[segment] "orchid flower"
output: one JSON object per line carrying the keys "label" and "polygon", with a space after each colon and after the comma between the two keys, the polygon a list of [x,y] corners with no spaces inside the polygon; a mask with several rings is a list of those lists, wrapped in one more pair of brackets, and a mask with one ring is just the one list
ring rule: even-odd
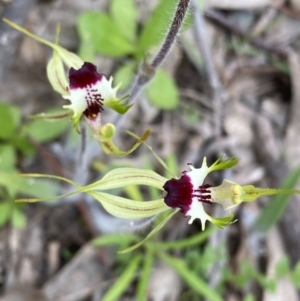
{"label": "orchid flower", "polygon": [[[84,62],[80,57],[58,45],[58,41],[59,27],[57,30],[57,37],[55,43],[50,42],[35,35],[13,22],[4,18],[3,21],[24,34],[52,48],[53,50],[53,56],[49,61],[47,67],[47,76],[52,87],[55,91],[61,94],[63,98],[69,100],[70,104],[62,106],[66,111],[62,113],[52,114],[47,114],[43,113],[34,116],[34,118],[52,121],[64,118],[70,118],[74,121],[74,126],[79,133],[79,123],[83,115],[93,131],[95,138],[106,153],[121,157],[131,153],[149,137],[151,130],[147,129],[141,137],[135,136],[137,142],[128,150],[124,151],[119,149],[113,141],[116,129],[113,124],[109,123],[102,125],[101,120],[101,114],[106,108],[110,108],[120,114],[126,113],[132,105],[128,104],[129,100],[128,95],[121,98],[117,98],[116,94],[120,84],[115,87],[112,86],[113,77],[108,79],[102,74],[98,72],[96,66],[89,62]],[[69,81],[65,73],[64,64],[69,68]]]}
{"label": "orchid flower", "polygon": [[[114,88],[112,86],[113,77],[108,80],[104,75],[97,72],[96,66],[88,62],[84,62],[82,66],[78,69],[71,67],[69,71],[69,85],[66,89],[66,93],[63,98],[70,100],[71,104],[62,106],[67,109],[71,109],[74,113],[72,117],[76,127],[83,113],[90,124],[96,131],[100,129],[101,124],[100,117],[100,113],[104,110],[104,106],[111,108],[122,114],[126,112],[131,106],[126,103],[122,103],[122,99],[118,99],[115,94],[120,86],[120,84]],[[57,76],[57,72],[50,73],[49,71],[48,76],[50,78]]]}
{"label": "orchid flower", "polygon": [[[58,45],[57,42],[53,43],[37,36],[28,31],[17,24],[7,19],[2,20],[22,33],[52,48],[53,50],[53,55],[47,66],[47,75],[50,83],[55,91],[61,94],[63,98],[67,99],[72,103],[62,107],[68,110],[64,116],[60,113],[56,116],[50,114],[49,119],[53,119],[62,117],[72,117],[77,132],[80,119],[84,115],[94,132],[98,132],[101,127],[101,122],[100,113],[107,107],[112,109],[121,114],[125,114],[132,105],[128,105],[128,96],[118,99],[116,93],[121,84],[113,88],[112,85],[113,78],[108,79],[102,74],[97,72],[96,66],[89,62],[83,62],[80,57]],[[64,68],[64,63],[69,69],[69,81],[67,80]],[[46,119],[48,116],[44,113],[40,118]]]}
{"label": "orchid flower", "polygon": [[[171,212],[157,227],[152,230],[144,240],[124,251],[129,251],[139,246],[147,239],[152,236],[163,227],[170,218],[179,211],[185,216],[190,216],[188,223],[190,224],[196,219],[200,219],[203,231],[207,220],[221,228],[235,222],[231,213],[226,217],[215,218],[206,213],[202,203],[210,204],[217,203],[223,206],[226,211],[244,202],[251,202],[262,196],[280,194],[300,194],[299,190],[270,189],[262,188],[257,188],[251,185],[242,186],[234,182],[225,179],[220,186],[213,187],[209,184],[204,184],[205,177],[211,172],[230,168],[237,164],[239,160],[235,156],[223,161],[221,156],[215,163],[208,167],[205,157],[200,168],[195,168],[190,164],[188,164],[191,170],[188,172],[184,171],[181,177],[169,179],[165,178],[153,171],[149,170],[130,168],[118,168],[109,172],[101,179],[89,185],[83,187],[76,183],[64,178],[48,175],[27,174],[26,177],[45,177],[54,178],[65,181],[77,187],[77,189],[64,195],[57,196],[55,199],[66,197],[78,193],[87,193],[100,202],[109,213],[119,218],[136,219],[154,217],[165,211]],[[125,187],[131,185],[145,185],[154,187],[162,191],[162,198],[155,200],[140,202],[108,193],[103,191]],[[34,202],[50,200],[48,199],[22,199],[18,201]]]}
{"label": "orchid flower", "polygon": [[222,228],[232,222],[233,216],[232,214],[224,218],[214,218],[208,215],[204,210],[203,203],[211,204],[216,200],[212,198],[212,192],[214,189],[208,184],[203,183],[206,176],[211,172],[216,170],[225,169],[232,167],[238,163],[238,159],[234,157],[222,162],[220,157],[212,166],[208,167],[207,165],[206,158],[204,158],[201,168],[194,168],[192,164],[188,164],[191,170],[190,172],[184,171],[179,179],[172,178],[166,182],[163,187],[167,193],[164,199],[166,205],[172,208],[178,208],[184,216],[191,216],[188,223],[191,224],[196,218],[200,219],[203,231],[204,230],[206,221],[210,221],[216,225]]}

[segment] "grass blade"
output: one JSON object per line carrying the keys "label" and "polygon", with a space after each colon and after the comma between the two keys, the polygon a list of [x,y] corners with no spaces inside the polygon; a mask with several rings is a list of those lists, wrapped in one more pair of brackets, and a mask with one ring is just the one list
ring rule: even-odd
{"label": "grass blade", "polygon": [[109,289],[102,298],[101,300],[104,301],[109,301],[120,300],[120,297],[123,293],[126,290],[133,279],[135,275],[137,269],[141,258],[141,256],[135,256],[130,262],[127,268],[126,269],[122,274]]}
{"label": "grass blade", "polygon": [[185,262],[180,259],[172,257],[164,253],[158,253],[162,260],[163,260],[172,267],[185,282],[187,285],[193,289],[193,291],[198,293],[204,297],[211,301],[222,301],[223,299],[214,289],[210,288],[208,284],[196,274],[186,266]]}
{"label": "grass blade", "polygon": [[210,237],[210,235],[218,228],[211,226],[209,229],[203,232],[199,232],[199,233],[188,238],[180,240],[167,242],[161,242],[156,244],[159,248],[167,250],[174,249],[179,249],[188,248],[203,243],[206,239]]}
{"label": "grass blade", "polygon": [[[256,220],[254,224],[254,229],[260,232],[266,233],[280,218],[284,212],[288,204],[290,197],[289,195],[278,195],[273,197],[267,205],[262,211]],[[300,176],[300,166],[291,172],[286,178],[282,185],[282,189],[290,189],[294,188]]]}
{"label": "grass blade", "polygon": [[140,280],[138,284],[137,291],[136,295],[137,301],[147,301],[147,290],[150,277],[154,261],[153,250],[152,248],[147,248],[147,252],[145,257],[144,259],[144,263],[142,271],[141,270]]}

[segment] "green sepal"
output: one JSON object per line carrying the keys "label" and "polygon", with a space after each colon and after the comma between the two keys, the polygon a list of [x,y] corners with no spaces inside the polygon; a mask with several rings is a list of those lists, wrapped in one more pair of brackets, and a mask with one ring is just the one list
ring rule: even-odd
{"label": "green sepal", "polygon": [[292,194],[300,194],[300,190],[288,189],[283,189],[263,188],[257,188],[252,185],[249,185],[245,186],[241,186],[245,193],[242,201],[246,202],[250,202],[254,201],[258,198],[264,196],[276,195],[283,194],[291,195]]}
{"label": "green sepal", "polygon": [[62,59],[61,58],[55,50],[53,52],[53,56],[50,60],[47,65],[47,76],[49,81],[51,85],[54,90],[62,95],[65,95],[69,93],[67,89],[68,88],[69,84],[66,77]]}
{"label": "green sepal", "polygon": [[62,59],[65,64],[70,68],[72,67],[78,70],[79,69],[83,66],[84,62],[80,57],[73,53],[67,50],[60,46],[56,45],[55,49],[52,45],[52,48],[57,51],[59,55]]}
{"label": "green sepal", "polygon": [[224,155],[221,155],[209,168],[209,172],[220,170],[227,169],[231,168],[237,164],[238,164],[239,160],[240,159],[234,156],[227,159],[223,161],[222,162],[222,157],[223,159]]}
{"label": "green sepal", "polygon": [[71,110],[65,110],[60,112],[54,113],[42,113],[30,116],[30,118],[37,120],[42,120],[52,122],[68,119],[69,119],[72,117],[73,113]]}
{"label": "green sepal", "polygon": [[82,114],[80,114],[74,115],[74,113],[71,114],[74,116],[72,116],[71,120],[73,121],[73,127],[79,135],[80,133],[81,135],[81,132],[79,128],[80,121],[82,116]]}
{"label": "green sepal", "polygon": [[80,57],[73,53],[68,51],[55,43],[53,43],[38,36],[25,29],[14,22],[5,18],[1,19],[9,25],[15,29],[32,38],[37,41],[50,47],[54,50],[57,51],[58,54],[64,62],[69,68],[74,67],[72,68],[78,69],[82,67],[83,63],[84,63]]}
{"label": "green sepal", "polygon": [[143,240],[132,246],[120,251],[118,251],[119,254],[123,254],[129,252],[130,252],[139,247],[152,237],[165,226],[165,225],[179,210],[180,209],[176,209],[161,222],[146,236]]}
{"label": "green sepal", "polygon": [[161,190],[163,190],[162,186],[168,180],[151,170],[147,170],[131,168],[117,168],[107,173],[101,180],[86,186],[81,186],[77,183],[66,178],[58,176],[46,174],[20,174],[20,177],[31,178],[45,178],[54,179],[66,182],[78,188],[78,189],[59,196],[49,198],[33,199],[19,199],[18,202],[34,202],[51,200],[58,199],[79,193],[84,193],[109,190],[117,188],[121,188],[130,185],[143,185],[152,186]]}
{"label": "green sepal", "polygon": [[154,216],[160,213],[169,209],[169,207],[165,204],[163,199],[154,200],[150,201],[134,201],[129,199],[106,193],[102,192],[88,192],[89,196],[90,195],[101,203],[107,212],[114,216],[119,218],[130,219],[140,219],[149,217]]}
{"label": "green sepal", "polygon": [[[103,104],[107,107],[112,109],[117,112],[117,113],[122,114],[126,113],[133,105],[134,104],[128,104],[130,100],[129,95],[127,95],[119,99],[117,98],[107,100],[103,101]],[[120,86],[119,84],[115,89],[117,90]]]}
{"label": "green sepal", "polygon": [[218,227],[222,229],[231,224],[236,222],[237,220],[238,219],[233,220],[234,216],[231,212],[230,215],[226,217],[218,218],[209,217],[209,221]]}
{"label": "green sepal", "polygon": [[[118,168],[107,174],[107,179],[103,178],[104,182],[99,181],[91,185],[85,186],[81,186],[74,182],[62,177],[49,175],[29,174],[22,175],[23,177],[44,178],[51,178],[61,180],[69,183],[77,187],[78,189],[55,197],[43,198],[28,198],[18,199],[17,202],[39,202],[59,199],[80,193],[87,193],[99,201],[108,212],[114,216],[121,218],[134,219],[144,218],[154,216],[166,210],[170,209],[164,202],[162,198],[157,200],[142,202],[136,201],[102,192],[94,191],[97,190],[105,190],[127,186],[128,182],[146,183],[150,186],[152,182],[151,175],[155,177],[155,173],[151,171],[146,172],[149,178],[141,176],[141,179],[135,177],[139,174],[137,171],[131,175],[131,181],[128,181],[130,175],[126,180],[126,171],[130,170],[130,168],[124,168],[123,172]],[[125,177],[124,182],[122,182],[122,176]],[[159,180],[161,190],[162,183]],[[120,177],[116,176],[119,174],[123,175]],[[155,183],[158,180],[154,180]]]}
{"label": "green sepal", "polygon": [[168,179],[163,177],[151,170],[138,169],[132,168],[118,168],[108,172],[101,180],[84,187],[84,191],[81,192],[87,192],[95,190],[99,191],[108,190],[112,189],[125,187],[131,185],[144,185],[154,187],[158,189],[163,190],[163,185]]}

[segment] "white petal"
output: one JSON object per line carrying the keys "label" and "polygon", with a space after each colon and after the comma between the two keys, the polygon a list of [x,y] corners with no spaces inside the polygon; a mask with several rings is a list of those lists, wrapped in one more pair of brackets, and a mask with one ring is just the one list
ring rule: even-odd
{"label": "white petal", "polygon": [[192,171],[188,172],[187,173],[187,174],[190,178],[194,189],[198,189],[199,187],[199,186],[203,185],[203,182],[205,178],[209,172],[209,168],[207,166],[203,165],[202,165],[202,167],[197,169],[193,168]]}
{"label": "white petal", "polygon": [[204,210],[202,203],[198,201],[198,199],[194,197],[192,201],[192,203],[190,209],[187,211],[186,216],[190,216],[191,217],[188,223],[190,224],[197,218],[199,218],[201,222],[202,230],[204,230],[206,221],[209,220],[209,216]]}
{"label": "white petal", "polygon": [[95,88],[98,90],[102,97],[104,102],[116,98],[116,89],[113,89],[112,86],[112,76],[109,81],[107,80],[105,76],[103,76],[102,79],[95,84]]}
{"label": "white petal", "polygon": [[86,99],[87,93],[87,89],[83,88],[79,88],[77,89],[72,89],[69,91],[69,95],[63,95],[63,98],[68,99],[71,101],[71,104],[63,106],[65,107],[63,108],[68,108],[74,111],[74,116],[76,116],[80,115],[87,109],[88,105]]}

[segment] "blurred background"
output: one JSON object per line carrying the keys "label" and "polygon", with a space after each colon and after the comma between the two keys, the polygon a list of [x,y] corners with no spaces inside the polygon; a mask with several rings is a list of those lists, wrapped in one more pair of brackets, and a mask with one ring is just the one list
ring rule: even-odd
{"label": "blurred background", "polygon": [[[257,202],[241,205],[234,210],[237,222],[220,231],[209,224],[203,233],[199,220],[189,225],[179,212],[155,237],[138,249],[123,255],[116,251],[143,239],[150,231],[152,221],[155,225],[160,219],[131,221],[118,219],[107,214],[97,202],[84,194],[57,201],[33,204],[13,203],[18,196],[51,197],[71,190],[67,185],[55,181],[19,179],[18,173],[38,173],[64,176],[84,185],[99,179],[108,171],[116,167],[126,166],[150,169],[171,178],[144,145],[127,157],[117,158],[105,154],[87,131],[77,134],[69,121],[48,122],[29,119],[30,115],[58,110],[67,102],[51,88],[46,75],[47,63],[52,54],[50,49],[0,22],[0,277],[1,301],[42,301],[46,300],[65,301],[116,300],[189,301],[198,300],[259,301],[300,300],[300,202],[299,197],[260,198]],[[140,136],[149,126],[153,131],[147,142],[177,177],[187,168],[187,162],[199,168],[205,155],[211,165],[221,154],[240,157],[240,162],[234,169],[212,173],[207,179],[208,184],[219,185],[224,177],[243,185],[251,184],[259,187],[296,188],[300,173],[300,39],[300,0],[198,0],[192,2],[180,33],[169,55],[126,115],[117,118],[108,108],[103,114],[103,122],[116,122],[118,134],[114,142],[122,149],[128,149],[135,141],[123,132],[128,129]],[[54,41],[57,22],[61,27],[59,44],[97,66],[99,73],[114,77],[114,85],[123,82],[120,95],[128,93],[143,60],[150,60],[156,53],[166,34],[178,1],[172,0],[0,0],[0,15],[12,20],[39,36]],[[160,198],[160,191],[143,187],[128,187],[115,193],[139,201]],[[204,208],[214,217],[225,215],[221,207],[209,205]],[[83,140],[87,146],[82,150]]]}

